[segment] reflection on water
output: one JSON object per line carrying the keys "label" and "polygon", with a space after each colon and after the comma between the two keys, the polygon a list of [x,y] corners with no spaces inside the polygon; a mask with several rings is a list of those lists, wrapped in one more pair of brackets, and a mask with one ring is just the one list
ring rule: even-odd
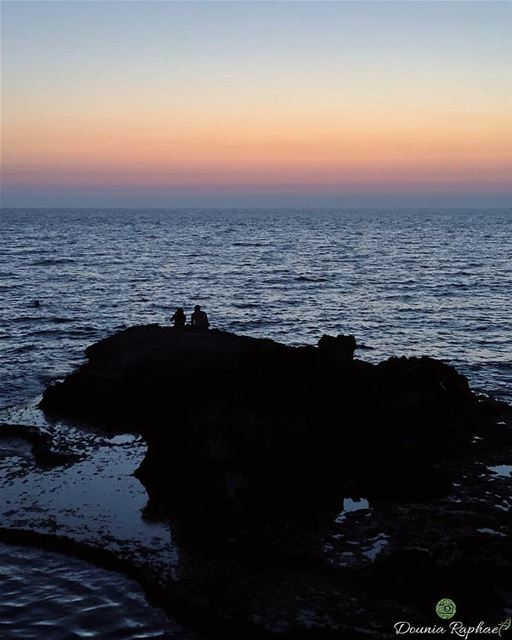
{"label": "reflection on water", "polygon": [[368,545],[366,549],[363,553],[367,558],[371,560],[375,560],[376,558],[388,544],[388,537],[385,533],[380,533],[372,539],[368,541]]}
{"label": "reflection on water", "polygon": [[65,425],[53,425],[52,429],[56,440],[60,436],[83,457],[78,463],[42,470],[27,455],[27,445],[21,440],[20,450],[16,451],[16,439],[9,439],[7,446],[3,446],[0,438],[0,518],[5,526],[61,535],[80,542],[97,546],[99,540],[104,547],[116,552],[137,548],[149,556],[156,555],[160,561],[165,557],[170,575],[176,570],[178,555],[167,526],[161,523],[149,522],[142,517],[147,501],[147,494],[143,486],[133,475],[145,455],[146,445],[142,437],[128,434],[110,437]]}
{"label": "reflection on water", "polygon": [[476,530],[480,533],[485,533],[501,537],[506,537],[506,534],[503,533],[490,528],[480,528]]}
{"label": "reflection on water", "polygon": [[77,559],[56,553],[21,547],[0,544],[0,639],[5,640],[69,640],[75,638],[88,638],[102,640],[138,640],[154,638],[181,638],[181,627],[159,610],[148,605],[139,585],[119,574],[97,568]]}
{"label": "reflection on water", "polygon": [[494,466],[489,466],[488,469],[492,472],[498,476],[505,477],[512,477],[512,465],[498,465]]}
{"label": "reflection on water", "polygon": [[341,513],[336,517],[335,522],[340,523],[344,521],[348,514],[357,511],[366,510],[370,511],[370,507],[368,499],[364,498],[359,498],[355,499],[349,498],[345,498],[343,501],[343,509]]}

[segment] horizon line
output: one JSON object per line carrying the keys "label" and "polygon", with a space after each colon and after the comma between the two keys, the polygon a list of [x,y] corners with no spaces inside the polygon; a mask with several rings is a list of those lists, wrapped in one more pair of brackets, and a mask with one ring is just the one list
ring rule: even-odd
{"label": "horizon line", "polygon": [[398,204],[383,206],[313,206],[309,205],[299,206],[287,206],[279,205],[257,206],[244,205],[240,206],[171,206],[167,207],[143,206],[78,206],[70,205],[48,206],[10,206],[0,205],[0,210],[14,209],[19,210],[103,210],[112,210],[135,211],[139,210],[154,211],[210,210],[238,210],[242,209],[255,210],[298,210],[307,209],[312,210],[351,211],[367,210],[383,211],[401,209],[410,209],[430,211],[434,210],[443,211],[463,210],[472,211],[508,210],[512,211],[512,205],[478,206],[461,205],[457,206],[425,206]]}

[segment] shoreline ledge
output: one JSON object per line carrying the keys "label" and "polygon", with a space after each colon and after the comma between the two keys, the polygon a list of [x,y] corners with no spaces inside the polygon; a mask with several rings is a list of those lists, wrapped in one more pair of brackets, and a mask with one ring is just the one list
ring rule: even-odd
{"label": "shoreline ledge", "polygon": [[[87,361],[65,379],[46,388],[40,407],[49,415],[116,432],[137,432],[147,441],[147,454],[135,473],[149,494],[144,517],[165,521],[181,558],[176,576],[163,579],[164,562],[158,575],[139,568],[146,586],[174,614],[210,637],[242,637],[394,638],[393,624],[401,619],[417,626],[435,623],[435,603],[444,596],[454,600],[464,624],[501,623],[512,608],[512,541],[510,534],[512,479],[493,470],[510,463],[512,444],[512,410],[507,404],[473,394],[465,377],[445,363],[429,358],[390,358],[376,365],[353,358],[356,342],[352,336],[322,337],[316,346],[294,347],[217,330],[197,333],[152,325],[129,328],[87,348]],[[160,561],[152,557],[153,571]]]}

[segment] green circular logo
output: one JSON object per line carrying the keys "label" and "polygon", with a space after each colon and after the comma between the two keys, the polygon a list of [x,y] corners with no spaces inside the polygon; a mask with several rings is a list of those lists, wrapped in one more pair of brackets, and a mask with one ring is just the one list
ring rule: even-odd
{"label": "green circular logo", "polygon": [[455,602],[447,598],[442,598],[436,605],[435,609],[438,616],[443,619],[451,619],[455,615],[456,611],[456,607]]}

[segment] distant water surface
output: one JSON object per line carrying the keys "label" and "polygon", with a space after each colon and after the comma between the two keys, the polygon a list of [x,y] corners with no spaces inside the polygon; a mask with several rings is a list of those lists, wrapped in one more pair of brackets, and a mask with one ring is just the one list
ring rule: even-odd
{"label": "distant water surface", "polygon": [[63,375],[82,360],[84,347],[121,328],[138,323],[165,323],[176,306],[184,306],[188,314],[195,303],[203,304],[214,326],[251,335],[270,337],[292,344],[313,343],[324,333],[351,333],[375,351],[360,351],[360,357],[378,360],[393,354],[427,354],[452,362],[468,376],[473,386],[510,400],[512,333],[510,302],[512,290],[512,215],[510,211],[435,211],[95,210],[2,210],[0,242],[0,359],[1,406],[13,406],[40,393],[49,380]]}

